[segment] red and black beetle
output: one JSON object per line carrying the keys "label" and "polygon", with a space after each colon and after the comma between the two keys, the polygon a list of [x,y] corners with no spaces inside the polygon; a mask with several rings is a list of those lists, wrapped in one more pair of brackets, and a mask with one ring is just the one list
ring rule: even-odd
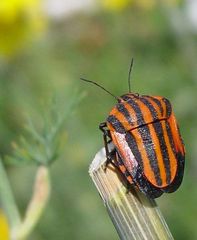
{"label": "red and black beetle", "polygon": [[[130,91],[130,75],[133,63],[133,59],[130,66],[128,82],[129,82],[129,93],[125,94],[120,97],[115,96],[98,84],[92,81],[82,78],[82,80],[95,84],[116,98],[118,102],[111,110],[105,122],[100,124],[99,128],[103,133],[106,152],[107,161],[112,163],[117,166],[127,179],[129,183],[135,186],[148,197],[152,198],[156,198],[160,196],[165,192],[169,193],[177,190],[181,183],[183,178],[185,157],[185,150],[176,119],[172,110],[172,107],[168,99],[160,96],[152,96],[135,94]],[[111,140],[116,148],[110,152],[108,148],[108,144]]]}

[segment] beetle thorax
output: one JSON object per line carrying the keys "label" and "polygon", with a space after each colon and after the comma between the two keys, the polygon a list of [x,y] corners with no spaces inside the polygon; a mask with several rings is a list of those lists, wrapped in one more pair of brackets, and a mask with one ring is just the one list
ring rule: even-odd
{"label": "beetle thorax", "polygon": [[157,96],[152,97],[152,96],[141,95],[131,93],[120,96],[120,101],[112,108],[107,119],[107,124],[110,131],[116,131],[122,133],[126,132],[138,127],[158,121],[168,119],[170,116],[172,111],[170,102],[165,98]]}

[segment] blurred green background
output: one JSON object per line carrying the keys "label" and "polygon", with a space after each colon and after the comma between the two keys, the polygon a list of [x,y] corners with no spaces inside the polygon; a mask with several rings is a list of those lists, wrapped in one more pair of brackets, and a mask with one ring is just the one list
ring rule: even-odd
{"label": "blurred green background", "polygon": [[[130,60],[134,57],[134,67],[132,73],[132,91],[149,95],[162,95],[171,100],[178,120],[187,150],[185,176],[182,186],[175,194],[166,194],[157,200],[175,239],[197,239],[196,218],[197,187],[196,189],[197,173],[197,75],[197,23],[193,17],[193,13],[197,13],[197,7],[191,6],[192,1],[182,1],[130,0],[75,1],[3,0],[0,4],[0,149],[1,155],[12,154],[11,143],[17,141],[22,133],[26,122],[26,115],[32,116],[34,122],[40,121],[35,112],[42,115],[42,109],[54,93],[62,95],[64,103],[68,102],[76,89],[85,96],[75,109],[74,114],[68,116],[64,138],[62,138],[63,154],[51,167],[52,193],[50,201],[44,214],[30,238],[38,240],[62,239],[118,239],[117,235],[100,198],[88,174],[88,167],[97,151],[103,146],[102,134],[98,129],[99,123],[105,120],[109,111],[115,103],[114,99],[97,88],[93,86],[80,81],[80,76],[96,81],[118,96],[128,92],[127,79]],[[31,195],[32,184],[35,173],[36,166],[22,166],[8,165],[8,171],[12,186],[22,214]]]}

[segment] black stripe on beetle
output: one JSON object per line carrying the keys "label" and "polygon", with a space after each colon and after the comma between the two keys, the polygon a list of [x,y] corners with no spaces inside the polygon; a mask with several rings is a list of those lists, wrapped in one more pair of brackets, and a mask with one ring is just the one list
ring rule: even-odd
{"label": "black stripe on beetle", "polygon": [[[156,153],[154,149],[153,143],[149,128],[145,123],[141,110],[137,103],[132,99],[131,98],[127,101],[134,110],[136,114],[136,118],[137,118],[139,122],[137,123],[140,125],[144,125],[138,128],[137,129],[142,139],[148,158],[151,168],[154,173],[155,178],[157,183],[159,186],[162,185],[162,182],[160,174],[160,170],[157,163],[158,163],[158,161]],[[127,96],[126,99],[128,99]]]}
{"label": "black stripe on beetle", "polygon": [[[168,151],[164,137],[164,131],[160,121],[154,121],[156,122],[153,122],[153,126],[155,131],[155,133],[159,142],[159,144],[162,156],[162,160],[164,164],[166,176],[166,181],[169,185],[171,178],[171,173],[169,157]],[[148,107],[153,119],[156,118],[156,120],[157,120],[157,113],[154,107],[147,99],[141,98],[140,100]]]}

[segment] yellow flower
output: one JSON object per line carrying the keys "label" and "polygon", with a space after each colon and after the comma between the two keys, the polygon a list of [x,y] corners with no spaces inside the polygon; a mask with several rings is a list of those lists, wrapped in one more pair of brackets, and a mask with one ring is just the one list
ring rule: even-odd
{"label": "yellow flower", "polygon": [[45,20],[41,10],[41,0],[1,0],[0,7],[0,55],[10,55],[18,51],[28,40],[33,38],[38,32],[42,31],[45,25]]}
{"label": "yellow flower", "polygon": [[125,8],[130,4],[131,0],[102,0],[101,3],[102,4],[104,8],[111,10],[121,10]]}
{"label": "yellow flower", "polygon": [[5,240],[9,240],[9,229],[7,220],[3,212],[0,210],[0,239]]}

